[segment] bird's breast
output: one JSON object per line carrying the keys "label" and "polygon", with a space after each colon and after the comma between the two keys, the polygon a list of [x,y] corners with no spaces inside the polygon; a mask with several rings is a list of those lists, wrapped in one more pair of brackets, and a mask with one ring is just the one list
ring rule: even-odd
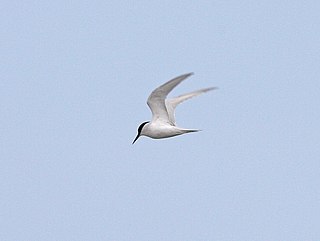
{"label": "bird's breast", "polygon": [[152,124],[148,125],[148,126],[143,134],[151,138],[158,139],[172,137],[174,136],[183,134],[184,132],[178,128],[174,126],[168,125],[164,125]]}

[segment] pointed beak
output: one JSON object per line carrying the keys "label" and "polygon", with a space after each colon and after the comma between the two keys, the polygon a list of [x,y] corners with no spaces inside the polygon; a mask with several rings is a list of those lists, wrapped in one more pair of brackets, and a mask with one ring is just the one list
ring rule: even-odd
{"label": "pointed beak", "polygon": [[138,133],[136,137],[132,143],[132,146],[140,136],[140,133]]}

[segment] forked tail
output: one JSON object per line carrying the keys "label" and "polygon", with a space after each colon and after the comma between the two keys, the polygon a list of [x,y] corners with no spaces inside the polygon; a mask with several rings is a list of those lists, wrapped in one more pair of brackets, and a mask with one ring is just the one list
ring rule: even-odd
{"label": "forked tail", "polygon": [[202,130],[196,129],[183,129],[184,133],[198,132]]}

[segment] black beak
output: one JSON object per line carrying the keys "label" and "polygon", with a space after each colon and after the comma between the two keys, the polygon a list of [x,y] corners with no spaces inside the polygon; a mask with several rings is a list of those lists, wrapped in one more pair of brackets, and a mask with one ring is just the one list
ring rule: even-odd
{"label": "black beak", "polygon": [[132,143],[132,146],[140,136],[140,133],[138,133],[136,137]]}

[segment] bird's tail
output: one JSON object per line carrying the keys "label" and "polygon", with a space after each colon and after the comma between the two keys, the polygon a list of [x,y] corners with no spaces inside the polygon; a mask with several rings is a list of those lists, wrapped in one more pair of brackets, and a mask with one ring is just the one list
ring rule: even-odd
{"label": "bird's tail", "polygon": [[183,132],[185,133],[198,132],[202,130],[197,129],[183,129]]}

